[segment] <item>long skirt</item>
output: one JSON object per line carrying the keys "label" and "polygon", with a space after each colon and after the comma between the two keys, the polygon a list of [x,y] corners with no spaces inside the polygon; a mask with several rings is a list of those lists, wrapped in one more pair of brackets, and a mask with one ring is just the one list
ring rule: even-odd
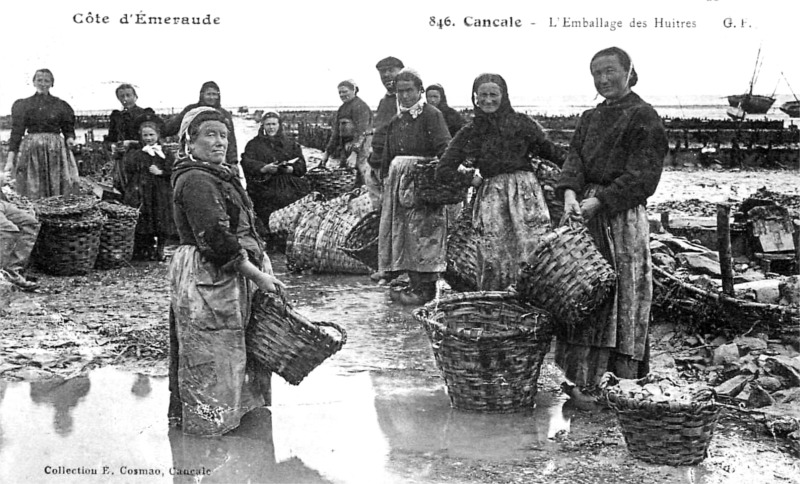
{"label": "long skirt", "polygon": [[388,175],[384,182],[379,230],[379,270],[386,272],[411,272],[434,273],[443,272],[446,267],[446,240],[447,214],[444,206],[431,206],[417,203],[414,193],[413,173],[416,162],[424,158],[413,156],[397,156],[392,160]]}
{"label": "long skirt", "polygon": [[16,185],[15,190],[21,195],[31,199],[35,199],[77,193],[79,189],[78,183],[79,177],[76,161],[61,135],[53,133],[34,133],[26,135],[23,139],[15,161],[14,176]]}
{"label": "long skirt", "polygon": [[567,379],[580,386],[595,386],[606,371],[613,371],[619,378],[640,378],[648,372],[649,354],[648,331],[652,298],[652,269],[649,245],[649,225],[644,205],[609,216],[600,213],[590,221],[587,226],[601,252],[617,273],[616,292],[598,312],[593,325],[576,328],[559,328],[555,357],[555,362],[565,373]]}
{"label": "long skirt", "polygon": [[173,256],[169,270],[171,285],[170,329],[171,348],[170,355],[170,417],[180,418],[184,433],[209,436],[220,435],[238,427],[241,418],[249,411],[265,404],[264,394],[269,392],[269,374],[246,356],[245,332],[249,319],[252,299],[256,286],[234,270],[220,268],[205,260],[195,246],[180,245]]}
{"label": "long skirt", "polygon": [[527,259],[549,228],[550,218],[541,186],[533,172],[518,171],[495,176],[485,180],[477,190],[473,213],[473,225],[478,235],[477,246],[477,289],[486,291],[503,290],[516,283],[520,268],[519,263]]}

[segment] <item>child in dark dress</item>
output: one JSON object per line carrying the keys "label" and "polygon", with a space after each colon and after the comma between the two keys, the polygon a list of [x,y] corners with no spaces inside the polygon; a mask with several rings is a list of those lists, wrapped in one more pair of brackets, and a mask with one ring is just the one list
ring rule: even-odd
{"label": "child in dark dress", "polygon": [[126,153],[123,164],[126,182],[124,189],[123,203],[139,209],[140,213],[136,228],[133,258],[140,260],[152,260],[161,261],[165,260],[164,249],[167,239],[175,234],[173,214],[172,190],[170,180],[174,159],[170,153],[165,153],[159,143],[160,139],[161,126],[158,120],[146,120],[140,124],[139,133],[143,148]]}

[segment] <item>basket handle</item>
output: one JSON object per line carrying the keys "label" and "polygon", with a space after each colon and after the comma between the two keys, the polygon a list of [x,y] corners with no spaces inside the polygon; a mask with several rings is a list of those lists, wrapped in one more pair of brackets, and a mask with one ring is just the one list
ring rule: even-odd
{"label": "basket handle", "polygon": [[345,329],[341,326],[335,323],[331,322],[323,321],[313,323],[319,326],[324,326],[331,327],[339,331],[342,336],[341,341],[343,346],[347,341],[347,334]]}
{"label": "basket handle", "polygon": [[579,226],[584,224],[585,222],[582,216],[569,212],[565,212],[561,219],[560,218],[559,226],[567,226],[571,228],[575,228]]}

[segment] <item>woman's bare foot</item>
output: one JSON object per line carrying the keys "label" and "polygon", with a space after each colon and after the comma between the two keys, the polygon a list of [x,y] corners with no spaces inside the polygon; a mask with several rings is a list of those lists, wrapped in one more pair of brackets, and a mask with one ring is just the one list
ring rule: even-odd
{"label": "woman's bare foot", "polygon": [[568,396],[570,397],[570,402],[576,409],[584,411],[592,411],[601,409],[601,405],[598,404],[597,397],[589,393],[582,392],[580,388],[574,385],[564,382],[561,386],[562,391]]}

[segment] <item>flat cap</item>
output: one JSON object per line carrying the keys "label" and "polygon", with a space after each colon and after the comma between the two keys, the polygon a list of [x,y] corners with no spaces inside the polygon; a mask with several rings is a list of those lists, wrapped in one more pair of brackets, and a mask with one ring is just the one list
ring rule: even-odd
{"label": "flat cap", "polygon": [[379,61],[376,65],[376,69],[381,69],[390,67],[394,67],[403,68],[405,67],[402,61],[394,57],[390,56]]}

